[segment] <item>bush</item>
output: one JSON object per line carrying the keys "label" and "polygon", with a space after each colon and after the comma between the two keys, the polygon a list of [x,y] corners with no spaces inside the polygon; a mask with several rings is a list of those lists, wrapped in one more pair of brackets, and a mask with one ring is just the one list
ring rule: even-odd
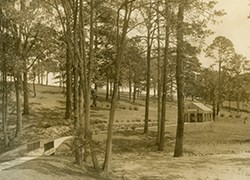
{"label": "bush", "polygon": [[135,131],[136,127],[136,125],[132,125],[131,127],[132,131]]}
{"label": "bush", "polygon": [[220,114],[220,117],[224,117],[225,115],[224,114]]}
{"label": "bush", "polygon": [[158,123],[157,122],[153,122],[152,125],[153,126],[157,126]]}
{"label": "bush", "polygon": [[140,119],[136,119],[136,122],[141,122],[141,120]]}
{"label": "bush", "polygon": [[245,123],[243,124],[246,124],[248,119],[248,117],[245,117],[243,122]]}
{"label": "bush", "polygon": [[124,107],[123,105],[122,109],[126,109],[125,105]]}
{"label": "bush", "polygon": [[240,118],[241,116],[242,115],[238,114],[234,117],[236,118]]}
{"label": "bush", "polygon": [[134,110],[137,111],[138,111],[139,107],[138,109],[138,106],[134,106]]}
{"label": "bush", "polygon": [[229,114],[229,117],[232,118],[233,117],[232,114]]}
{"label": "bush", "polygon": [[129,105],[129,110],[133,110],[134,109],[130,106]]}
{"label": "bush", "polygon": [[106,124],[108,122],[105,120],[101,120],[102,123]]}
{"label": "bush", "polygon": [[106,107],[110,107],[110,105],[108,104],[106,104]]}
{"label": "bush", "polygon": [[98,119],[94,119],[90,121],[90,124],[93,125],[98,124],[102,124],[104,122],[102,120]]}
{"label": "bush", "polygon": [[97,128],[102,131],[106,129],[106,126],[103,124],[99,124],[95,126],[97,127]]}

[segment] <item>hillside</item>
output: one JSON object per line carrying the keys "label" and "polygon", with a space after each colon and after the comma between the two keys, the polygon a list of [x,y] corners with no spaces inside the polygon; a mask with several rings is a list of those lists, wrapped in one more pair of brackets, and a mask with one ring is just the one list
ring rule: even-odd
{"label": "hillside", "polygon": [[[244,120],[250,118],[248,113],[242,113],[240,117],[236,117],[234,113],[223,110],[224,117],[220,117],[217,122],[185,124],[184,157],[180,158],[172,158],[175,139],[175,132],[176,106],[168,104],[167,113],[166,138],[166,147],[164,152],[158,152],[155,144],[156,136],[156,104],[153,99],[150,104],[150,133],[146,136],[142,134],[143,118],[144,108],[143,101],[138,100],[134,105],[126,100],[121,100],[117,108],[113,146],[112,170],[108,176],[96,173],[91,169],[81,168],[72,164],[74,160],[72,149],[72,140],[68,140],[57,149],[55,155],[47,157],[43,156],[27,162],[23,164],[6,169],[0,172],[0,179],[5,179],[7,176],[17,180],[20,176],[24,179],[67,179],[100,179],[104,178],[115,179],[222,179],[250,179],[250,171],[249,167],[250,163],[250,143],[249,138],[250,126],[250,122],[244,123]],[[31,110],[29,116],[24,117],[24,133],[22,139],[15,140],[12,147],[15,151],[6,152],[0,156],[1,162],[16,158],[20,156],[26,156],[22,148],[27,143],[40,140],[52,139],[68,135],[72,135],[73,122],[64,120],[64,96],[61,89],[57,87],[47,86],[37,86],[37,97],[30,99]],[[98,91],[98,106],[91,109],[91,120],[92,128],[95,132],[94,139],[100,141],[100,150],[97,157],[101,165],[103,161],[106,136],[106,123],[108,118],[109,106],[109,102],[104,99],[102,91]]]}

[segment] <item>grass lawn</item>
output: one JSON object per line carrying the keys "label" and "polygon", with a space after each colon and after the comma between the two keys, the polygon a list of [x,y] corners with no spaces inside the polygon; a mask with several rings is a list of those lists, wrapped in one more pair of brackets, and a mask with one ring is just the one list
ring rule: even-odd
{"label": "grass lawn", "polygon": [[[156,138],[156,133],[157,105],[155,100],[150,101],[150,131],[148,135],[143,135],[142,131],[144,116],[144,100],[139,100],[134,104],[126,100],[121,100],[117,107],[115,122],[115,129],[113,141],[113,152],[111,177],[134,179],[200,179],[221,179],[230,179],[230,177],[234,177],[238,179],[250,178],[250,154],[250,122],[247,121],[249,114],[242,112],[240,117],[236,118],[236,113],[222,110],[223,117],[219,117],[215,122],[186,124],[184,138],[184,157],[180,158],[173,158],[176,128],[176,115],[177,109],[175,105],[168,104],[167,109],[167,118],[165,146],[164,152],[159,152],[155,144]],[[19,145],[38,140],[59,137],[72,134],[73,122],[64,119],[64,107],[65,99],[61,89],[59,87],[45,86],[37,86],[37,98],[30,97],[30,115],[24,117],[24,133],[22,139],[16,140],[14,145]],[[101,165],[103,161],[106,136],[106,132],[110,103],[104,99],[105,91],[98,91],[98,97],[97,107],[91,109],[91,122],[92,128],[98,133],[93,137],[100,142],[102,151],[97,155]],[[72,159],[71,140],[69,140],[60,146],[54,157],[61,159]],[[221,168],[218,175],[217,168]],[[10,122],[13,124],[14,119]],[[204,176],[200,176],[203,172]],[[225,164],[220,164],[221,161]],[[26,169],[29,169],[28,164]],[[231,176],[226,176],[231,173]],[[182,172],[185,172],[184,176]]]}

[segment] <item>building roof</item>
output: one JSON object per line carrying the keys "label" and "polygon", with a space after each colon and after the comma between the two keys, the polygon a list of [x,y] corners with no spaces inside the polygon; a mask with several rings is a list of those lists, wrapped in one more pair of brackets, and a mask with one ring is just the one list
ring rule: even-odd
{"label": "building roof", "polygon": [[206,112],[212,112],[212,110],[208,107],[203,104],[204,103],[196,102],[192,102],[193,104],[202,110]]}

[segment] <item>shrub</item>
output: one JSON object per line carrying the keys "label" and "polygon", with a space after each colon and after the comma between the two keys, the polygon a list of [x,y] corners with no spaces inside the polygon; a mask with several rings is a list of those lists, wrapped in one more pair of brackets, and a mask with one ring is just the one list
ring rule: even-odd
{"label": "shrub", "polygon": [[248,123],[247,122],[248,117],[245,117],[244,120],[244,124]]}
{"label": "shrub", "polygon": [[136,128],[136,126],[134,125],[132,125],[131,128],[134,132]]}
{"label": "shrub", "polygon": [[124,107],[123,105],[122,109],[126,109],[125,105]]}
{"label": "shrub", "polygon": [[242,115],[238,114],[234,117],[236,118],[240,118],[241,116]]}
{"label": "shrub", "polygon": [[158,123],[157,122],[153,122],[152,125],[153,126],[157,126]]}
{"label": "shrub", "polygon": [[100,124],[96,125],[97,128],[102,131],[106,129],[104,124]]}
{"label": "shrub", "polygon": [[220,114],[220,117],[224,117],[225,115],[224,114]]}
{"label": "shrub", "polygon": [[106,104],[106,107],[110,107],[110,105],[108,104]]}
{"label": "shrub", "polygon": [[141,122],[141,120],[140,119],[136,119],[136,122]]}
{"label": "shrub", "polygon": [[101,122],[105,124],[106,123],[108,122],[105,120],[101,120]]}
{"label": "shrub", "polygon": [[103,120],[99,119],[92,119],[90,122],[91,125],[100,124],[104,123],[103,122]]}
{"label": "shrub", "polygon": [[138,111],[139,107],[138,109],[138,106],[134,106],[134,110],[137,111]]}
{"label": "shrub", "polygon": [[133,110],[132,106],[129,106],[129,110]]}
{"label": "shrub", "polygon": [[232,114],[229,114],[229,117],[232,118],[233,117]]}

